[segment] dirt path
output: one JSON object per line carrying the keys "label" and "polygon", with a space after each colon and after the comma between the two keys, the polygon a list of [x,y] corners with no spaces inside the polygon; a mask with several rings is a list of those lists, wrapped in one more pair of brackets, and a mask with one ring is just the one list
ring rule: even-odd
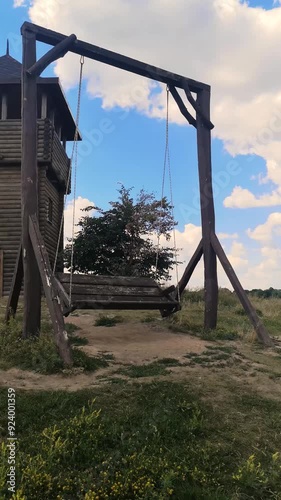
{"label": "dirt path", "polygon": [[[194,353],[198,354],[198,363],[191,366],[180,366],[169,368],[169,377],[162,377],[171,380],[188,380],[189,376],[197,381],[199,385],[203,386],[208,375],[208,385],[218,386],[224,378],[228,377],[240,384],[250,386],[272,397],[281,397],[281,386],[279,377],[269,377],[269,367],[281,374],[280,359],[274,353],[267,351],[255,352],[252,347],[243,343],[228,343],[243,353],[239,366],[235,357],[229,358],[227,362],[201,363],[200,356],[209,347],[214,347],[214,343],[208,342],[189,335],[169,332],[160,322],[156,324],[135,322],[120,323],[112,327],[94,327],[95,316],[84,314],[76,317],[72,316],[68,321],[76,325],[81,329],[76,333],[81,337],[87,338],[88,344],[82,347],[84,351],[93,356],[101,354],[111,354],[113,359],[109,361],[109,366],[88,374],[83,373],[44,375],[38,373],[20,370],[15,368],[7,371],[0,371],[0,386],[29,390],[65,390],[74,391],[100,385],[107,382],[107,378],[120,377],[114,374],[119,367],[148,364],[162,358],[172,358],[186,365],[186,355]],[[150,377],[137,380],[152,381]],[[216,342],[215,346],[220,347]]]}

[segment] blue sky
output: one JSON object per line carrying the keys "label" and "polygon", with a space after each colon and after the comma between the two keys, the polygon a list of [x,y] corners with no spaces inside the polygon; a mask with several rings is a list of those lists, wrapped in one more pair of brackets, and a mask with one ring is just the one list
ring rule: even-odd
{"label": "blue sky", "polygon": [[[136,191],[143,188],[160,195],[165,143],[165,120],[158,107],[152,117],[148,108],[135,106],[127,107],[118,101],[117,90],[115,102],[109,103],[109,84],[112,80],[118,82],[121,77],[119,70],[112,70],[111,81],[97,62],[94,70],[93,63],[85,60],[86,77],[83,83],[80,126],[84,142],[80,147],[77,189],[80,197],[93,202],[98,206],[106,207],[108,202],[116,197],[116,191],[121,181],[126,187],[134,186]],[[261,196],[271,196],[277,185],[274,175],[268,174],[269,157],[265,146],[257,148],[252,155],[245,154],[236,131],[227,121],[227,114],[239,112],[242,117],[236,128],[244,126],[243,114],[247,104],[242,88],[240,98],[238,92],[223,88],[224,82],[235,78],[235,69],[223,62],[221,67],[224,74],[220,81],[213,76],[211,62],[209,73],[200,69],[200,58],[196,66],[193,60],[189,71],[184,65],[181,72],[192,78],[196,78],[211,84],[214,97],[213,121],[218,124],[213,134],[212,153],[217,232],[226,234],[223,244],[237,266],[244,273],[247,287],[254,286],[254,272],[247,277],[247,271],[250,264],[262,266],[262,248],[268,248],[270,242],[258,239],[261,231],[256,228],[267,223],[272,213],[280,213],[280,204],[262,203],[251,204],[237,199],[237,186],[243,190],[242,194],[246,199],[251,192],[257,200]],[[197,155],[195,130],[182,124],[173,115],[170,126],[170,144],[175,212],[178,225],[180,243],[187,243],[188,251],[183,257],[188,258],[196,239],[199,235],[200,221],[198,190]],[[35,0],[33,10],[29,11],[29,5],[13,8],[13,0],[1,3],[1,25],[0,54],[5,53],[7,37],[10,41],[10,54],[17,59],[21,60],[21,48],[20,27],[23,22],[31,19],[39,24],[42,17],[42,7],[47,0]],[[213,16],[211,10],[217,2],[223,4],[218,12],[225,17],[220,22],[224,29],[228,22],[228,10],[235,8],[241,18],[242,36],[251,39],[251,30],[257,22],[254,17],[259,8],[280,11],[280,7],[269,0],[251,0],[242,12],[236,0],[206,0],[210,6],[205,15]],[[70,63],[61,61],[56,70],[65,85],[67,98],[74,115],[77,99],[77,87],[74,82],[78,80],[79,68],[79,56]],[[58,22],[48,9],[48,27],[67,33],[72,32],[76,14],[71,15],[72,0],[64,0],[69,13]],[[118,31],[106,40],[107,29],[89,41],[102,46],[105,39],[107,48],[125,53],[126,42]],[[141,44],[134,49],[129,43],[127,53],[143,60],[149,57],[149,47],[142,49]],[[173,59],[169,57],[165,66],[165,55],[160,46],[155,58],[161,62],[160,66],[172,69]],[[264,272],[261,285],[277,284],[276,272],[270,277]],[[228,175],[229,166],[234,161],[236,166],[236,175]],[[253,124],[249,124],[243,137],[255,133]],[[221,117],[218,96],[219,92],[224,106],[224,118]],[[257,89],[256,100],[267,93],[268,89]],[[184,234],[186,225],[190,226],[190,234],[194,234],[194,241]],[[102,132],[102,120],[107,120],[109,133]],[[248,28],[248,35],[243,23],[252,18],[251,24]],[[90,137],[95,137],[99,144],[92,144]],[[39,45],[38,54],[42,53],[46,48]],[[89,26],[85,20],[85,33],[89,33]],[[97,96],[92,89],[96,83],[98,87]],[[226,43],[230,43],[226,29],[225,35]],[[48,76],[53,74],[53,67],[48,69]],[[270,243],[276,251],[276,240]],[[227,198],[231,198],[229,206],[225,206]],[[167,178],[165,193],[169,194]],[[230,102],[234,105],[234,109],[228,108]],[[267,183],[260,180],[268,176]],[[255,237],[249,237],[248,229]],[[264,21],[269,20],[265,12]],[[87,16],[94,16],[93,10]],[[130,32],[128,19],[128,37]],[[279,88],[281,92],[281,74]],[[220,54],[224,62],[224,54]],[[127,27],[124,20],[125,32]],[[58,3],[62,0],[53,0]]]}

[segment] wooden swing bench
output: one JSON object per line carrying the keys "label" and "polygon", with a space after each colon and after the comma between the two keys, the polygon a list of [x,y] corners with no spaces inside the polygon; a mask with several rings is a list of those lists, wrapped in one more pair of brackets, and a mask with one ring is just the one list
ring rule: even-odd
{"label": "wooden swing bench", "polygon": [[[160,310],[162,315],[166,316],[181,309],[178,300],[174,297],[176,293],[175,287],[170,287],[163,290],[152,278],[138,277],[107,276],[73,274],[71,284],[71,275],[66,273],[57,273],[56,278],[64,315],[68,315],[72,311],[76,309],[102,309],[106,310],[110,309],[137,310]],[[69,300],[70,294],[71,287],[71,301]]]}

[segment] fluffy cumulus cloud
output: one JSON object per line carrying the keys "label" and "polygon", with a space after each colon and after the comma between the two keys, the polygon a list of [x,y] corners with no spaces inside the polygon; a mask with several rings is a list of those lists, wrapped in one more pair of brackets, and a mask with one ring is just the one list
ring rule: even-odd
{"label": "fluffy cumulus cloud", "polygon": [[275,213],[271,213],[264,224],[257,225],[254,230],[248,229],[247,233],[249,237],[261,243],[267,243],[274,242],[276,245],[281,243],[281,215],[280,211]]}
{"label": "fluffy cumulus cloud", "polygon": [[[252,153],[262,156],[266,160],[267,170],[266,178],[281,186],[281,66],[275,62],[280,58],[279,49],[281,41],[281,9],[279,0],[274,9],[266,11],[260,7],[250,7],[247,2],[236,0],[206,0],[202,2],[194,0],[146,0],[142,2],[119,0],[112,2],[101,2],[97,0],[29,0],[31,21],[67,34],[75,32],[79,38],[167,69],[212,84],[212,118],[216,125],[214,134],[224,141],[225,147],[232,155]],[[146,79],[91,61],[87,60],[85,74],[90,95],[101,97],[105,108],[116,106],[136,108],[140,112],[152,117],[164,117],[165,89]],[[57,63],[56,71],[65,85],[72,86],[77,82],[78,56],[69,55]],[[171,110],[171,118],[178,123],[185,122],[174,104]],[[230,194],[227,207],[237,206],[237,192]],[[252,198],[254,204],[267,203],[266,197],[261,200]],[[22,0],[14,0],[15,7],[22,4]],[[274,203],[269,196],[269,205]]]}
{"label": "fluffy cumulus cloud", "polygon": [[224,202],[224,206],[228,208],[242,208],[265,207],[281,205],[281,189],[274,190],[272,193],[266,194],[260,196],[256,196],[250,191],[239,186],[236,186],[233,190],[231,195],[225,198]]}
{"label": "fluffy cumulus cloud", "polygon": [[[95,206],[94,202],[90,201],[89,199],[85,198],[79,196],[75,201],[75,211],[74,208],[74,200],[69,200],[66,204],[64,212],[64,244],[67,244],[72,237],[72,233],[73,223],[74,222],[74,235],[78,230],[79,232],[79,227],[78,223],[85,214],[84,209],[90,206]],[[86,213],[93,216],[94,210]],[[73,222],[73,212],[74,214],[74,220]]]}
{"label": "fluffy cumulus cloud", "polygon": [[[275,1],[275,8],[266,11],[260,7],[251,7],[247,2],[236,0],[176,0],[145,0],[141,1],[117,0],[108,3],[94,0],[26,0],[30,7],[29,12],[33,22],[67,34],[74,32],[81,39],[169,70],[212,84],[212,119],[216,126],[212,135],[222,140],[227,151],[233,156],[240,154],[260,155],[266,161],[266,176],[258,175],[251,181],[265,187],[265,192],[258,195],[243,186],[237,186],[225,200],[225,207],[232,208],[264,207],[268,206],[277,207],[281,201],[281,65],[276,63],[280,58],[281,32],[281,1]],[[85,73],[89,97],[101,97],[103,107],[109,109],[115,106],[134,108],[143,114],[152,118],[165,118],[165,87],[151,81],[93,61],[86,60]],[[252,254],[243,253],[238,237],[225,237],[223,242],[226,246],[230,260],[241,274],[244,286],[280,286],[281,255],[276,251],[280,230],[280,214],[273,212],[265,223],[248,230],[250,241],[256,246],[254,264]],[[79,57],[69,54],[57,62],[55,70],[65,86],[70,87],[77,84],[79,67]],[[178,236],[178,246],[185,248],[182,258],[187,261],[200,238],[200,228],[189,225]],[[171,120],[182,125],[184,120],[173,103],[171,110]],[[23,4],[22,0],[14,0],[15,7]],[[202,271],[197,271],[202,285]]]}

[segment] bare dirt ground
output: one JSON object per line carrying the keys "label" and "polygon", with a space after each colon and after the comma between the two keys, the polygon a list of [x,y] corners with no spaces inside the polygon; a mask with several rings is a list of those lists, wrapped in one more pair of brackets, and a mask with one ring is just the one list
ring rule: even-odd
{"label": "bare dirt ground", "polygon": [[[281,398],[281,365],[280,354],[272,350],[257,349],[253,344],[242,342],[209,342],[190,335],[171,332],[161,322],[151,323],[141,323],[137,317],[127,322],[118,324],[112,327],[98,327],[94,326],[95,315],[91,314],[83,314],[78,316],[72,316],[67,320],[80,328],[77,334],[81,337],[86,337],[89,343],[81,348],[89,355],[111,354],[112,358],[107,368],[100,369],[93,373],[69,373],[50,375],[43,375],[38,373],[20,370],[15,368],[7,371],[0,371],[0,386],[9,386],[16,389],[35,390],[65,390],[74,391],[102,385],[115,377],[141,383],[151,381],[153,377],[131,379],[124,375],[116,374],[117,369],[124,367],[148,364],[164,358],[172,358],[182,365],[169,368],[168,376],[158,376],[157,379],[174,380],[183,380],[187,382],[191,378],[196,384],[204,389],[208,377],[208,386],[207,390],[211,395],[212,389],[226,383],[227,378],[244,387],[248,386],[254,388],[262,394],[274,398]],[[235,352],[225,361],[218,361],[202,364],[200,360],[208,348],[218,348],[234,346]],[[186,355],[197,353],[197,363],[188,366]]]}

